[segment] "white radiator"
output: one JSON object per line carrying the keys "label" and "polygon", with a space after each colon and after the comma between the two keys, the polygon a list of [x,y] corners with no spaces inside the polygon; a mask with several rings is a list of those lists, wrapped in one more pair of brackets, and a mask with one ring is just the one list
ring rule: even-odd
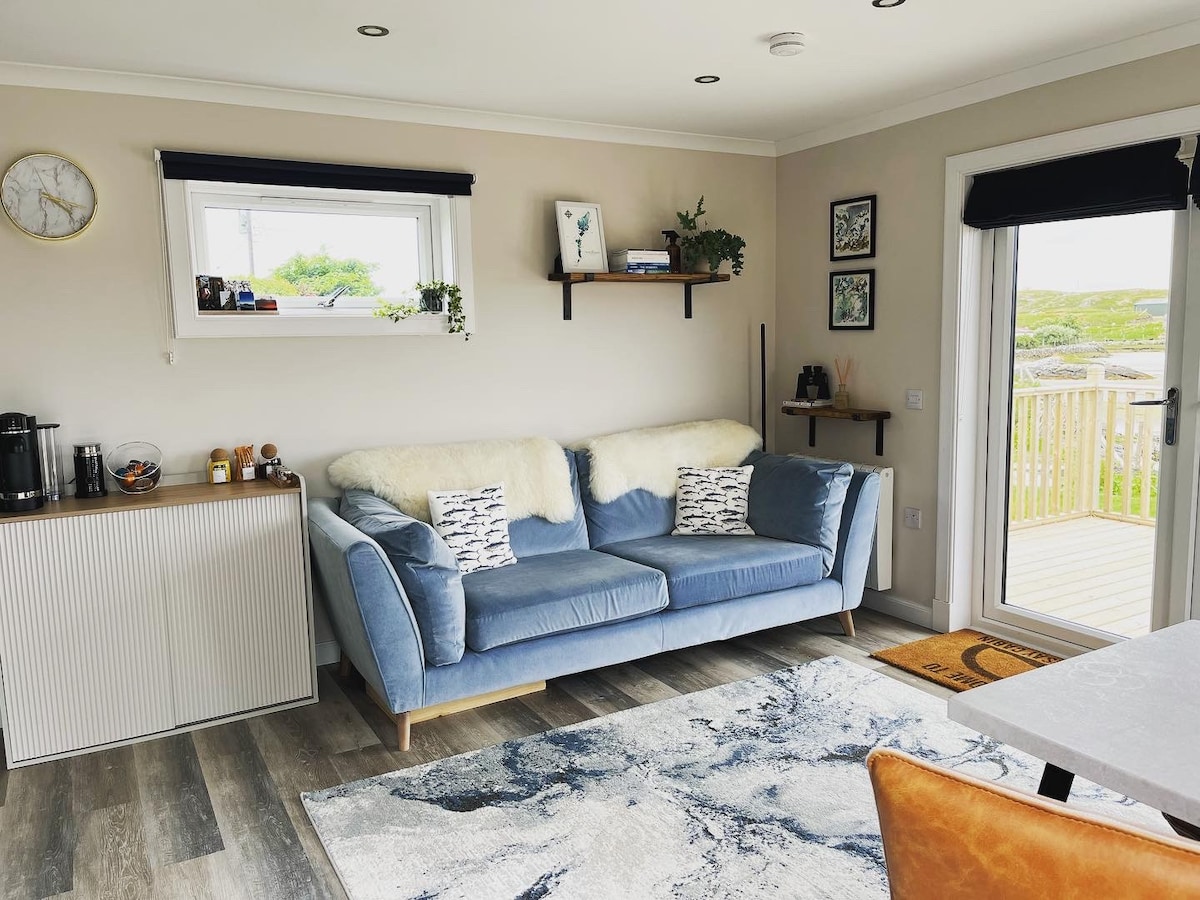
{"label": "white radiator", "polygon": [[[892,553],[894,498],[894,468],[884,467],[851,462],[857,471],[879,474],[880,480],[879,510],[875,535],[866,582],[866,588],[877,591],[886,591],[892,587]],[[799,453],[792,453],[795,457],[820,461],[843,462],[843,460],[830,460]]]}
{"label": "white radiator", "polygon": [[15,517],[0,519],[0,669],[4,700],[4,739],[10,767],[172,730],[196,723],[315,696],[302,493],[281,491],[276,494],[173,505],[24,520]]}

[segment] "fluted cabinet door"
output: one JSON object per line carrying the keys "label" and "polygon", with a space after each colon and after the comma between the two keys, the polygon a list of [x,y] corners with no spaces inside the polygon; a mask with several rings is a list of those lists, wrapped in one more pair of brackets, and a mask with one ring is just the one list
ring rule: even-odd
{"label": "fluted cabinet door", "polygon": [[157,543],[163,510],[147,509],[120,513],[6,523],[0,533],[0,646],[8,727],[4,736],[8,759],[14,763],[166,730],[175,726],[163,586]]}
{"label": "fluted cabinet door", "polygon": [[309,636],[301,498],[296,492],[164,508],[164,569],[167,573],[166,599],[176,724],[184,725],[313,696],[312,646]]}

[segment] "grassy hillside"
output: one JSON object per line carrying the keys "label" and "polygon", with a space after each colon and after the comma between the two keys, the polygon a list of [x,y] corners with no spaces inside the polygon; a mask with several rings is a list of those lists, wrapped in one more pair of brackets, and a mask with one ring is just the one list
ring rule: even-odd
{"label": "grassy hillside", "polygon": [[1073,324],[1081,330],[1083,341],[1123,342],[1128,341],[1161,340],[1164,336],[1164,322],[1134,308],[1135,301],[1164,298],[1165,290],[1134,289],[1091,293],[1080,293],[1031,290],[1018,292],[1016,322],[1018,328],[1034,330],[1050,325]]}

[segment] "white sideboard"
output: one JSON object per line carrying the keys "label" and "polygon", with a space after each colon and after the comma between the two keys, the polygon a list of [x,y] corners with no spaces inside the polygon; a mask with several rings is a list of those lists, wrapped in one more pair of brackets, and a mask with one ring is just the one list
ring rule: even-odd
{"label": "white sideboard", "polygon": [[117,494],[91,501],[64,500],[31,514],[0,517],[0,673],[4,701],[0,718],[8,765],[15,767],[316,700],[311,581],[308,566],[306,501],[303,487],[283,490],[266,481],[229,484],[165,486],[139,498]]}

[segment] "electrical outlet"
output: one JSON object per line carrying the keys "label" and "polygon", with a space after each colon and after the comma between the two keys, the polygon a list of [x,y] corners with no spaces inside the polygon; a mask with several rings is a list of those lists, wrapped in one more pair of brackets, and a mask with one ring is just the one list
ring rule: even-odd
{"label": "electrical outlet", "polygon": [[910,389],[906,391],[906,408],[912,410],[923,410],[923,390]]}
{"label": "electrical outlet", "polygon": [[904,526],[913,529],[921,529],[921,510],[917,508],[907,507],[904,510]]}

